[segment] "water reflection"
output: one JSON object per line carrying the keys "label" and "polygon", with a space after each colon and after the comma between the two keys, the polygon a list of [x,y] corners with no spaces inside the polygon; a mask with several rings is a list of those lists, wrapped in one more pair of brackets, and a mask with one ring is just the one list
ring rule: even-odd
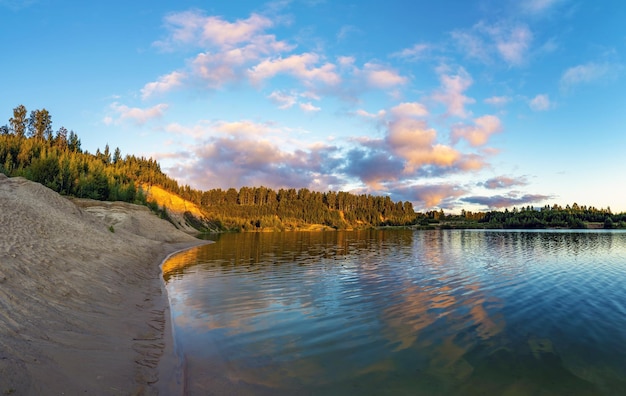
{"label": "water reflection", "polygon": [[223,234],[212,244],[174,256],[163,267],[172,304],[176,337],[186,356],[188,388],[191,394],[221,393],[254,394],[501,394],[618,394],[626,392],[626,334],[626,294],[622,286],[626,261],[626,233],[523,232],[368,230],[351,232]]}

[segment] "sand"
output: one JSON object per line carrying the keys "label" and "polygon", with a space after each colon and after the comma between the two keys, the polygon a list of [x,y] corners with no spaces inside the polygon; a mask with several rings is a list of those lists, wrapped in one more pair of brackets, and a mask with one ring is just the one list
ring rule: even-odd
{"label": "sand", "polygon": [[40,185],[21,178],[8,178],[0,173],[0,394],[29,395],[103,395],[156,394],[175,394],[181,391],[175,376],[177,361],[172,342],[169,306],[159,264],[169,253],[203,243],[154,215],[145,207],[129,204],[67,199]]}

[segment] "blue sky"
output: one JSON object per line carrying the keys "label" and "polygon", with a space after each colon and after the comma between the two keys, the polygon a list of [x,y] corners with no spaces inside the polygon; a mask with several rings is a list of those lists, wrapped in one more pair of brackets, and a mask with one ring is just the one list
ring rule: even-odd
{"label": "blue sky", "polygon": [[1,69],[0,124],[7,123],[16,105],[50,110],[55,130],[62,126],[79,133],[85,150],[121,147],[122,153],[157,158],[168,175],[197,189],[250,186],[289,187],[390,195],[395,200],[410,200],[419,209],[470,210],[575,203],[626,212],[625,162],[622,155],[626,146],[626,73],[623,56],[626,46],[626,4],[621,1],[540,0],[414,1],[336,1],[312,0],[272,1],[107,1],[0,0]]}

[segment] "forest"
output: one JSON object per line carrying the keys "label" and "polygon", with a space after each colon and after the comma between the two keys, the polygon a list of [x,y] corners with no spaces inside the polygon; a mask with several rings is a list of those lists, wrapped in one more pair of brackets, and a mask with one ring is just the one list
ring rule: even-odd
{"label": "forest", "polygon": [[108,145],[92,154],[82,149],[80,139],[74,131],[61,127],[55,132],[52,128],[52,117],[46,109],[32,110],[29,115],[24,105],[15,107],[8,124],[0,127],[0,172],[10,176],[21,176],[44,185],[63,195],[100,200],[121,201],[144,204],[163,215],[166,211],[147,201],[141,186],[156,185],[201,207],[205,219],[189,219],[201,231],[207,221],[223,231],[231,230],[244,231],[303,229],[312,224],[341,229],[392,226],[408,226],[420,228],[586,228],[591,225],[607,228],[626,228],[626,213],[614,214],[611,210],[577,205],[532,207],[501,211],[471,212],[463,210],[459,215],[445,214],[443,210],[416,213],[411,202],[393,202],[390,197],[344,192],[322,192],[291,188],[275,190],[261,186],[199,191],[187,185],[181,186],[162,171],[159,164],[151,158],[122,155],[118,147],[112,151]]}

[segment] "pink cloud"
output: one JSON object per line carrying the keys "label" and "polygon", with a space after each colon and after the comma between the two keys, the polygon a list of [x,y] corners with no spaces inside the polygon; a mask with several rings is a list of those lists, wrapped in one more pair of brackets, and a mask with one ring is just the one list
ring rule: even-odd
{"label": "pink cloud", "polygon": [[185,73],[176,71],[168,74],[160,77],[157,81],[153,82],[147,83],[141,91],[143,99],[146,99],[156,94],[165,93],[174,89],[181,86],[185,78],[187,77]]}
{"label": "pink cloud", "polygon": [[402,76],[395,70],[381,65],[370,63],[366,63],[364,66],[363,71],[366,82],[370,87],[381,89],[386,89],[405,84],[408,80],[407,78]]}
{"label": "pink cloud", "polygon": [[453,116],[464,118],[469,115],[465,108],[465,104],[473,104],[475,100],[464,95],[464,92],[472,85],[473,81],[470,75],[466,72],[464,68],[459,67],[456,74],[449,74],[447,68],[442,67],[437,70],[440,76],[441,87],[433,96],[434,100],[444,104],[447,108],[447,114]]}
{"label": "pink cloud", "polygon": [[511,101],[511,98],[507,96],[494,96],[492,97],[486,98],[484,101],[485,103],[500,107],[505,105]]}
{"label": "pink cloud", "polygon": [[487,115],[474,119],[474,125],[470,126],[465,125],[452,127],[452,140],[455,144],[460,138],[463,138],[469,142],[471,146],[475,147],[485,145],[492,134],[500,132],[502,129],[501,123],[498,117],[491,115]]}
{"label": "pink cloud", "polygon": [[104,121],[106,124],[115,123],[125,120],[130,120],[138,125],[142,125],[151,120],[162,117],[169,106],[167,104],[161,103],[149,108],[145,108],[131,107],[114,102],[109,106],[117,115],[117,119],[111,116],[107,116]]}
{"label": "pink cloud", "polygon": [[452,36],[461,50],[465,52],[468,57],[473,58],[485,63],[491,63],[495,57],[499,57],[508,64],[514,66],[521,66],[526,62],[528,53],[533,39],[533,35],[531,31],[527,26],[522,24],[508,25],[504,23],[489,25],[483,22],[479,22],[469,30],[452,32]]}
{"label": "pink cloud", "polygon": [[391,114],[396,118],[402,118],[423,117],[428,115],[428,111],[425,106],[419,103],[415,102],[404,102],[390,109]]}
{"label": "pink cloud", "polygon": [[230,48],[241,43],[250,41],[262,31],[273,26],[273,22],[267,18],[254,13],[247,19],[228,22],[217,16],[206,16],[198,11],[187,11],[178,13],[173,13],[165,17],[165,26],[170,35],[164,40],[155,42],[156,46],[166,49],[170,49],[182,45],[190,45],[202,47],[213,46],[224,49]]}
{"label": "pink cloud", "polygon": [[417,60],[423,58],[431,49],[431,45],[423,43],[418,43],[409,48],[407,48],[399,52],[392,54],[393,57],[404,58],[411,60]]}
{"label": "pink cloud", "polygon": [[515,179],[510,177],[504,176],[500,176],[491,178],[480,184],[479,185],[483,186],[488,189],[497,189],[508,188],[516,186],[523,186],[528,184],[525,178],[521,178]]}
{"label": "pink cloud", "polygon": [[550,109],[553,105],[550,100],[548,95],[546,94],[539,94],[529,101],[529,105],[532,110],[535,111],[546,111]]}
{"label": "pink cloud", "polygon": [[285,93],[280,91],[273,91],[268,97],[273,103],[277,104],[279,109],[287,109],[291,107],[297,103],[297,96],[292,94]]}
{"label": "pink cloud", "polygon": [[276,75],[282,73],[289,74],[305,82],[321,82],[327,85],[336,85],[340,83],[341,79],[334,64],[326,63],[319,67],[314,66],[320,62],[320,58],[317,54],[311,53],[305,53],[300,55],[292,55],[286,58],[268,59],[249,69],[248,74],[252,81],[257,82],[274,77]]}
{"label": "pink cloud", "polygon": [[317,112],[321,110],[321,108],[319,107],[314,106],[311,102],[305,102],[307,103],[302,103],[299,105],[300,109],[306,112]]}

